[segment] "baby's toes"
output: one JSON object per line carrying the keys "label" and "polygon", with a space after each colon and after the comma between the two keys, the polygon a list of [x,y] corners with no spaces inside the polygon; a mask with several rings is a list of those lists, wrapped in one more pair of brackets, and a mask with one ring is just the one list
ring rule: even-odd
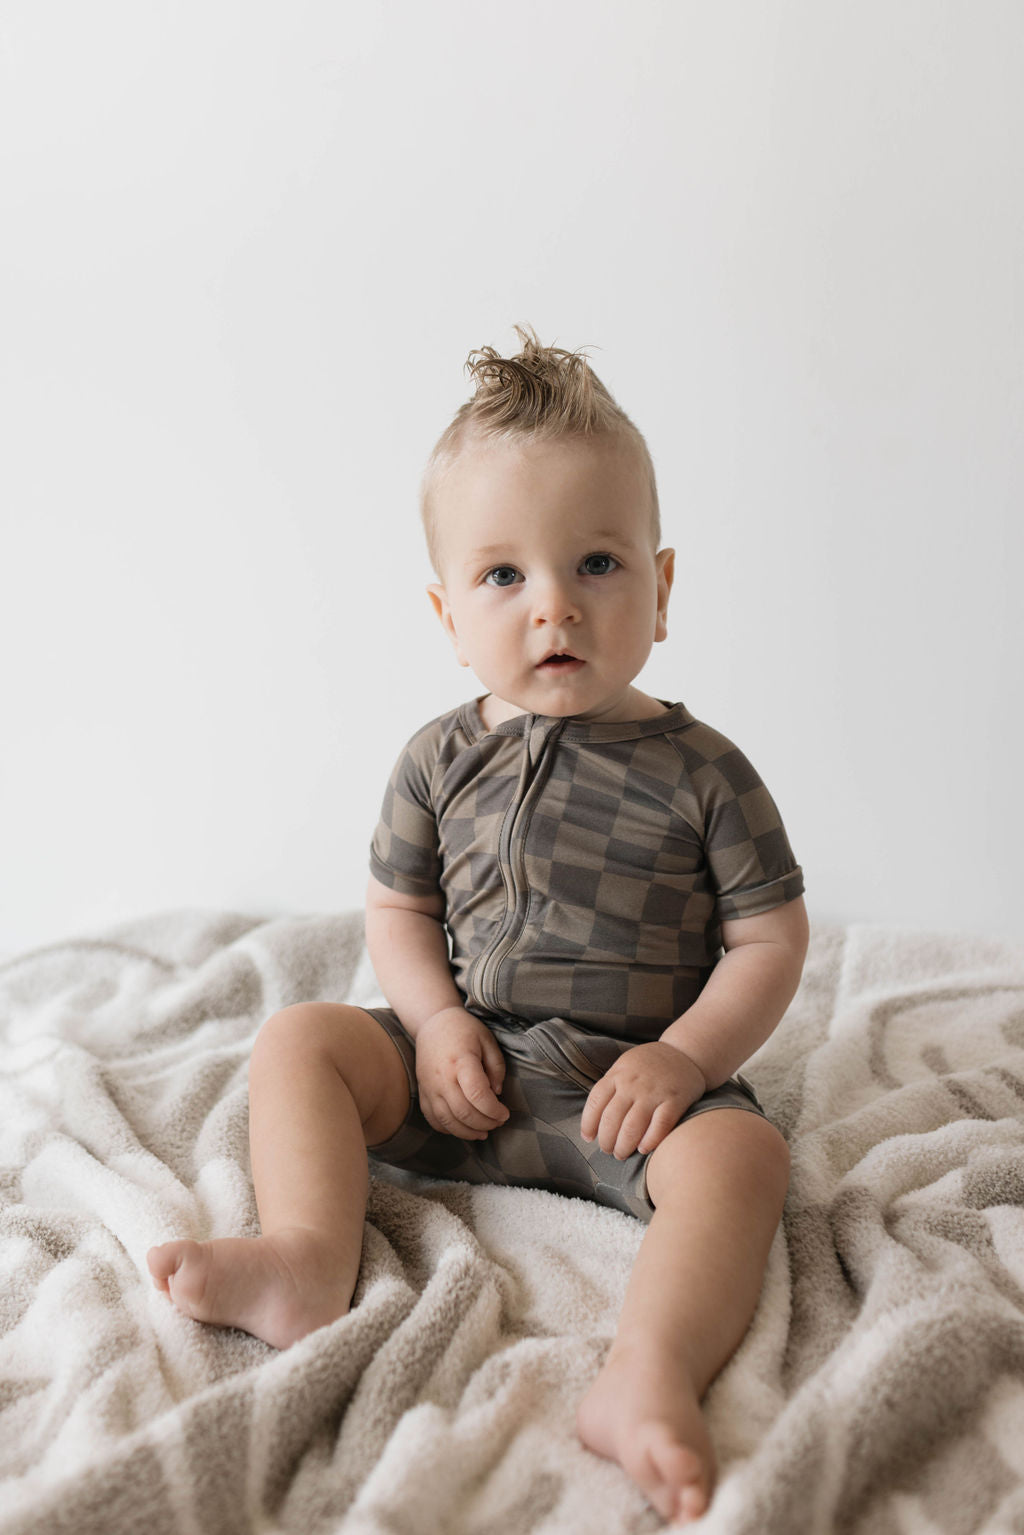
{"label": "baby's toes", "polygon": [[150,1249],[147,1254],[147,1263],[156,1287],[170,1296],[171,1291],[170,1280],[181,1273],[183,1267],[190,1267],[203,1256],[200,1244],[191,1239],[186,1239],[163,1244]]}
{"label": "baby's toes", "polygon": [[652,1502],[665,1519],[686,1523],[701,1516],[708,1508],[709,1492],[707,1468],[696,1452],[678,1441],[666,1424],[652,1425],[645,1447],[643,1471],[637,1476]]}
{"label": "baby's toes", "polygon": [[146,1256],[147,1264],[155,1286],[165,1293],[169,1293],[168,1281],[170,1274],[174,1272],[174,1264],[169,1257],[169,1250],[174,1244],[164,1244],[149,1249]]}

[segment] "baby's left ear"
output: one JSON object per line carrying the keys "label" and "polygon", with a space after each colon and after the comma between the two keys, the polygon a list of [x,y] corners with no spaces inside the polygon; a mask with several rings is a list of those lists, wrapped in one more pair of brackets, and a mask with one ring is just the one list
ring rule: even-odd
{"label": "baby's left ear", "polygon": [[656,565],[658,576],[658,609],[655,636],[655,642],[664,640],[667,636],[667,615],[668,603],[674,577],[675,550],[671,548],[664,548],[656,554]]}

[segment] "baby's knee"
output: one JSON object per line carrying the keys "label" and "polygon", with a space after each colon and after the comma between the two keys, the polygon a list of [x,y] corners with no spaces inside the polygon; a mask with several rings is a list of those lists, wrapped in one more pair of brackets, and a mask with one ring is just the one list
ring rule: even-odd
{"label": "baby's knee", "polygon": [[347,1085],[371,1144],[386,1141],[408,1113],[411,1094],[408,1074],[397,1046],[374,1016],[363,1009],[346,1004],[313,1002],[289,1005],[269,1018],[258,1034],[249,1064],[250,1086],[257,1085],[261,1093],[283,1082],[297,1082],[307,1073],[333,1072]]}
{"label": "baby's knee", "polygon": [[361,1019],[366,1019],[359,1009],[344,1004],[305,1002],[287,1006],[270,1016],[260,1029],[253,1048],[252,1061],[257,1067],[266,1064],[273,1068],[273,1063],[283,1058],[294,1059],[299,1056],[326,1054],[333,1058],[339,1050],[344,1048],[347,1037],[358,1031]]}
{"label": "baby's knee", "polygon": [[684,1119],[651,1154],[647,1169],[648,1190],[657,1207],[659,1190],[683,1189],[695,1182],[708,1188],[743,1189],[767,1204],[784,1201],[788,1186],[790,1169],[790,1152],[784,1137],[766,1117],[742,1109],[722,1108]]}
{"label": "baby's knee", "polygon": [[[783,1195],[788,1187],[791,1168],[791,1157],[789,1145],[782,1133],[767,1119],[758,1119],[759,1130],[757,1134],[757,1159],[762,1160],[766,1175],[780,1185]],[[757,1118],[751,1114],[750,1119]]]}
{"label": "baby's knee", "polygon": [[719,1112],[725,1115],[724,1127],[729,1137],[731,1149],[740,1164],[748,1166],[755,1175],[770,1184],[782,1184],[783,1191],[788,1184],[790,1169],[790,1151],[786,1139],[769,1119],[759,1114],[736,1110]]}

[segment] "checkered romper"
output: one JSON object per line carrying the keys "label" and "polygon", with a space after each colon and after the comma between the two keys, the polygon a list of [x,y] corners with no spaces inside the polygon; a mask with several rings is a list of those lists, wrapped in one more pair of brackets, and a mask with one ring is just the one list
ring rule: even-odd
{"label": "checkered romper", "polygon": [[[400,1048],[413,1101],[406,1124],[372,1155],[417,1172],[460,1179],[537,1186],[589,1197],[650,1219],[643,1153],[620,1161],[579,1136],[579,1119],[590,1088],[627,1048],[656,1038],[695,1001],[721,953],[721,921],[755,915],[798,897],[805,887],[777,809],[756,771],[733,743],[676,703],[659,716],[634,722],[592,723],[571,718],[521,715],[488,731],[472,701],[430,722],[409,741],[392,772],[371,849],[370,870],[381,884],[414,895],[444,892],[453,975],[469,1010],[493,1030],[507,1061],[502,1097],[511,1117],[483,1141],[466,1141],[432,1131],[417,1105],[413,1042],[390,1009],[369,1009]],[[763,1112],[749,1083],[737,1076],[697,1101],[683,1118],[718,1106]]]}

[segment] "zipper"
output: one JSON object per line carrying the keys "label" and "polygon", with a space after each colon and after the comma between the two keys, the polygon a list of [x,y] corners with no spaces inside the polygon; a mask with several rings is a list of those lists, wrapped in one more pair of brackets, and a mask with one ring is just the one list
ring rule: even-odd
{"label": "zipper", "polygon": [[530,1031],[530,1037],[550,1061],[564,1073],[568,1074],[577,1086],[587,1093],[605,1073],[590,1060],[575,1042],[563,1030],[557,1038],[543,1024],[533,1026]]}
{"label": "zipper", "polygon": [[[504,819],[499,837],[498,861],[506,893],[506,908],[501,927],[490,949],[479,956],[467,978],[467,989],[475,992],[481,1004],[495,1012],[502,1012],[497,993],[498,973],[503,962],[521,937],[529,905],[524,852],[526,834],[534,807],[550,771],[554,756],[554,747],[566,721],[559,719],[548,729],[535,725],[536,716],[532,716],[525,734],[520,774],[515,794]],[[520,890],[527,895],[520,912]]]}

